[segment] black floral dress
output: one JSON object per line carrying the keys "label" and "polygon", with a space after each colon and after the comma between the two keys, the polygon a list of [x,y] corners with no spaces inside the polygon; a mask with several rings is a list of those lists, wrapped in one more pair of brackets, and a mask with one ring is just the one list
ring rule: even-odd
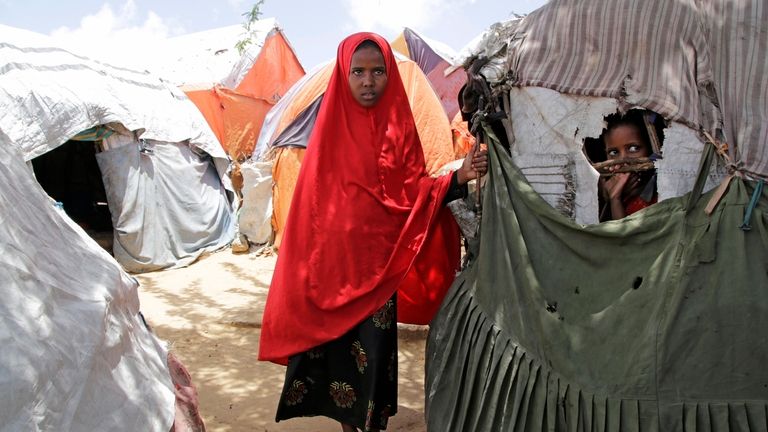
{"label": "black floral dress", "polygon": [[375,313],[341,337],[289,359],[284,387],[277,410],[276,421],[297,417],[322,415],[353,426],[365,431],[386,429],[389,417],[395,414],[397,409],[397,352],[396,295]]}
{"label": "black floral dress", "polygon": [[[356,427],[366,432],[386,429],[388,420],[397,410],[397,350],[396,293],[379,310],[341,337],[308,351],[289,358],[284,386],[277,410],[276,421],[305,416],[325,416]],[[467,185],[458,185],[457,176],[454,171],[449,188],[442,205],[467,196]]]}

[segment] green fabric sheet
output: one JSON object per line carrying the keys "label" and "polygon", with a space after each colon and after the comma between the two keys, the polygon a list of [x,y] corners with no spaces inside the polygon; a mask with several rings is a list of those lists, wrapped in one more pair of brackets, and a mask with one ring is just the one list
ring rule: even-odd
{"label": "green fabric sheet", "polygon": [[766,191],[762,193],[750,219],[751,230],[740,230],[755,184],[735,177],[710,217],[703,212],[713,192],[663,201],[622,220],[582,227],[555,211],[536,194],[499,143],[490,141],[490,169],[484,193],[480,238],[474,261],[457,278],[430,328],[427,349],[426,403],[429,432],[550,431],[768,431],[768,235]]}

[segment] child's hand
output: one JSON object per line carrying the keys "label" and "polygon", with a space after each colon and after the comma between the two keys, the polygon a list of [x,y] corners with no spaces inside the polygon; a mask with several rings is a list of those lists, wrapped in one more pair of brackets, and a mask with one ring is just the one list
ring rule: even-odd
{"label": "child's hand", "polygon": [[611,201],[620,200],[625,187],[630,178],[630,173],[617,173],[609,177],[600,179],[600,184],[604,199],[607,201]]}
{"label": "child's hand", "polygon": [[[612,220],[619,219],[625,217],[625,211],[621,197],[637,194],[641,184],[641,177],[636,173],[624,172],[626,173],[615,173],[609,177],[599,179],[599,188],[604,199],[610,207]],[[614,166],[609,169],[612,172],[619,169],[620,166]]]}

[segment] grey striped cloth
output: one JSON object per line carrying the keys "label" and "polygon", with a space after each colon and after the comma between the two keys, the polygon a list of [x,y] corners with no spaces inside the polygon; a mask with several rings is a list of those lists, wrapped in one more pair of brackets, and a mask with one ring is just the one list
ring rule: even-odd
{"label": "grey striped cloth", "polygon": [[550,0],[546,5],[522,19],[492,28],[486,38],[503,39],[508,45],[502,67],[510,72],[503,77],[512,85],[546,87],[563,93],[617,98],[626,107],[641,106],[696,129],[702,127],[714,136],[721,136],[728,144],[735,168],[747,174],[768,178],[768,14],[768,6],[764,0]]}

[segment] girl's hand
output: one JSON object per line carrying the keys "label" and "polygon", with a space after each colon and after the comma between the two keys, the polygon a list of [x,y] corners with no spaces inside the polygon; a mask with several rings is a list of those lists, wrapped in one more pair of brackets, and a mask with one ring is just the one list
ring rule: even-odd
{"label": "girl's hand", "polygon": [[[640,177],[635,173],[625,172],[627,173],[616,173],[607,178],[600,178],[599,183],[599,188],[605,201],[608,203],[611,211],[611,218],[615,220],[620,219],[626,216],[622,200],[622,197],[632,193],[639,188],[640,182]],[[609,169],[613,171],[619,168],[615,166]]]}
{"label": "girl's hand", "polygon": [[483,176],[487,173],[488,167],[488,161],[487,150],[475,144],[465,158],[461,166],[457,171],[457,180],[459,185],[463,185],[469,181]]}
{"label": "girl's hand", "polygon": [[609,177],[600,179],[600,186],[603,194],[603,198],[608,201],[620,200],[624,189],[630,177],[630,173],[618,173]]}

